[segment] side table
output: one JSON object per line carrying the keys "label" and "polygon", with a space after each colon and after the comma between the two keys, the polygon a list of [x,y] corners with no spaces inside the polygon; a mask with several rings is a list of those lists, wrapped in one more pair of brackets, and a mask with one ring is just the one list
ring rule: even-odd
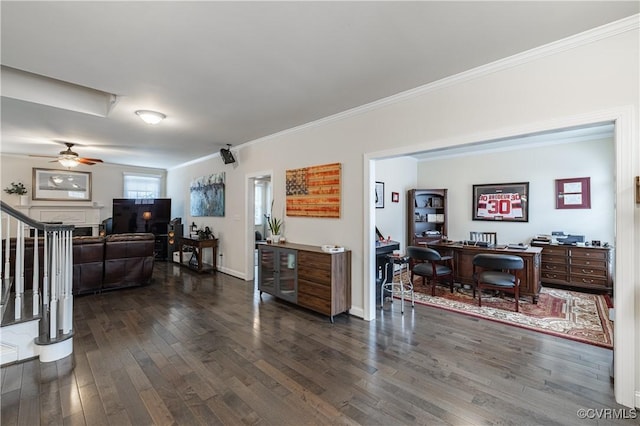
{"label": "side table", "polygon": [[[200,273],[204,272],[215,271],[216,269],[216,255],[218,243],[218,239],[205,239],[203,240],[184,237],[179,237],[177,243],[180,256],[180,265],[193,269]],[[192,262],[184,263],[184,247],[190,247],[192,248],[197,259],[197,264],[190,264]],[[211,249],[213,265],[204,265],[203,260],[203,249],[207,248]]]}

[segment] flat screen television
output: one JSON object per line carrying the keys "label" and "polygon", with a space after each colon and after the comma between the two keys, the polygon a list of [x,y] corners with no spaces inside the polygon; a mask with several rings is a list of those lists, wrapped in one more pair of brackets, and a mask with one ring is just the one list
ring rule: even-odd
{"label": "flat screen television", "polygon": [[112,229],[113,233],[133,233],[150,232],[156,234],[166,234],[168,224],[171,219],[171,199],[113,199],[113,216]]}

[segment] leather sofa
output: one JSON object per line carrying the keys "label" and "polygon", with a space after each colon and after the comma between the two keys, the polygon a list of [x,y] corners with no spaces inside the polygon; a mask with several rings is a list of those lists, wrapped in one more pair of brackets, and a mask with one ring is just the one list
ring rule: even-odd
{"label": "leather sofa", "polygon": [[103,237],[97,237],[88,236],[84,237],[73,237],[73,294],[95,293],[102,289],[104,270],[104,262],[105,240]]}
{"label": "leather sofa", "polygon": [[152,275],[154,260],[155,236],[151,233],[133,233],[129,234],[115,234],[109,235],[105,238],[104,267],[104,272],[103,289],[111,289],[146,284],[150,281]]}
{"label": "leather sofa", "polygon": [[[150,233],[136,233],[134,234],[113,234],[106,237],[95,237],[89,236],[73,237],[73,294],[76,295],[147,284],[151,281],[154,261],[155,236]],[[32,289],[33,273],[33,238],[25,238],[25,290]],[[14,277],[15,259],[15,238],[11,238],[10,243],[10,275]],[[40,264],[40,282],[42,282],[43,246],[43,241],[41,237],[38,244]],[[5,242],[2,241],[3,258],[0,264],[4,268],[4,256]]]}

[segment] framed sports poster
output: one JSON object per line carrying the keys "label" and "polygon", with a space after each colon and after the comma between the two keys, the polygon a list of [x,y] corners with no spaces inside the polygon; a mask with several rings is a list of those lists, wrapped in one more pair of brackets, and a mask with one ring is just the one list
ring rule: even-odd
{"label": "framed sports poster", "polygon": [[529,181],[521,183],[489,184],[473,185],[472,220],[492,221],[528,222]]}

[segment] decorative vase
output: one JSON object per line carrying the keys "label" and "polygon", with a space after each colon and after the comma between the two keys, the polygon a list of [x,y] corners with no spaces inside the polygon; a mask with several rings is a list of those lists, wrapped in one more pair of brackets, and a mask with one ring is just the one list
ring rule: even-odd
{"label": "decorative vase", "polygon": [[277,244],[281,241],[280,240],[281,236],[278,234],[273,234],[271,235],[272,243]]}
{"label": "decorative vase", "polygon": [[29,196],[27,195],[20,195],[20,205],[23,206],[28,206],[29,204]]}

